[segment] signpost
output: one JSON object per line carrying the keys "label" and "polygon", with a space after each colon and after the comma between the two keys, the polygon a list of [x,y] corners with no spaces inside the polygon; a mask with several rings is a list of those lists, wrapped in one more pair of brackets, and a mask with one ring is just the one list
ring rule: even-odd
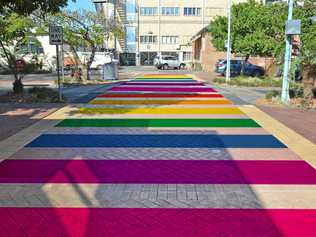
{"label": "signpost", "polygon": [[63,45],[63,28],[60,26],[51,25],[49,28],[49,35],[50,45],[56,45],[56,66],[58,81],[58,86],[59,100],[62,101],[61,83],[60,76],[60,60],[59,49],[59,45]]}
{"label": "signpost", "polygon": [[289,72],[291,64],[292,41],[292,39],[293,35],[299,35],[301,32],[301,24],[300,20],[293,20],[293,14],[294,0],[289,0],[288,15],[288,19],[286,23],[286,30],[285,28],[286,34],[286,46],[284,63],[283,76],[282,91],[281,98],[282,102],[287,104],[288,103],[290,98],[289,95]]}

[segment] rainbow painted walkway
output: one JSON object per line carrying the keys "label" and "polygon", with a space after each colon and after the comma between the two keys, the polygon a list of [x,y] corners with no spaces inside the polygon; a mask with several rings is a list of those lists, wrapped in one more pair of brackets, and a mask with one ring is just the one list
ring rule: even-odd
{"label": "rainbow painted walkway", "polygon": [[88,237],[199,237],[222,236],[245,237],[267,236],[316,237],[316,170],[292,151],[276,137],[269,133],[214,89],[188,75],[153,75],[139,77],[112,87],[90,102],[69,113],[68,117],[27,144],[10,158],[0,163],[0,236],[29,237],[55,236]]}

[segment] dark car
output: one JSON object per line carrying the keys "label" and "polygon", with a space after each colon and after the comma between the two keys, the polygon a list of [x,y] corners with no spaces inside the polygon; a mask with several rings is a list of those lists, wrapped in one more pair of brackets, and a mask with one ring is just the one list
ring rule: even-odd
{"label": "dark car", "polygon": [[[244,75],[258,77],[262,76],[266,73],[265,72],[264,68],[257,65],[252,64],[248,62],[244,62],[243,60],[231,60],[231,76],[237,76],[242,74]],[[227,60],[220,59],[216,64],[216,72],[220,74],[226,76]],[[243,69],[243,74],[242,71],[242,67]]]}

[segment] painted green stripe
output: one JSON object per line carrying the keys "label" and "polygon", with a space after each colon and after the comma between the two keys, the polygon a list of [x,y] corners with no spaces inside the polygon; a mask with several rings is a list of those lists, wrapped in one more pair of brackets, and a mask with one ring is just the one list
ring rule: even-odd
{"label": "painted green stripe", "polygon": [[254,120],[248,119],[66,119],[59,123],[56,127],[261,127]]}

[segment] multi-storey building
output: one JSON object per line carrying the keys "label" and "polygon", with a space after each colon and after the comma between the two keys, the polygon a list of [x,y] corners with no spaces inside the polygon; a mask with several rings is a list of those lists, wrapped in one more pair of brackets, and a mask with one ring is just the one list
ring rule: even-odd
{"label": "multi-storey building", "polygon": [[[209,22],[217,16],[223,16],[227,15],[227,1],[213,0],[142,0],[108,0],[103,3],[99,0],[96,0],[98,13],[104,14],[108,17],[116,17],[117,20],[121,21],[125,29],[125,40],[115,40],[117,48],[124,57],[130,59],[126,61],[133,61],[142,64],[151,64],[155,56],[159,54],[164,55],[178,55],[180,60],[187,61],[191,61],[192,57],[192,51],[191,38],[202,29],[209,24]],[[234,4],[245,0],[233,0]],[[113,44],[109,43],[108,46],[113,48]]]}

